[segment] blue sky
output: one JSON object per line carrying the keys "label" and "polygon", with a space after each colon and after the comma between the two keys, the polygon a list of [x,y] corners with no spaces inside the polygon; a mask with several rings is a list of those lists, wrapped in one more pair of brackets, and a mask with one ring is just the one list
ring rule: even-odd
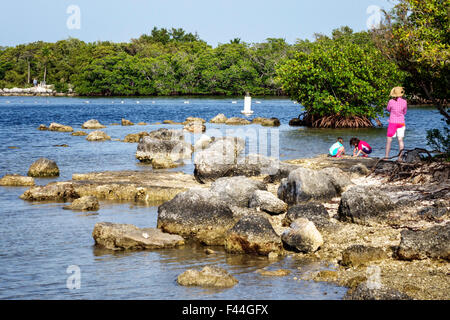
{"label": "blue sky", "polygon": [[[70,37],[74,37],[87,41],[108,40],[118,42],[125,42],[149,32],[154,26],[167,28],[180,27],[190,32],[198,32],[201,38],[214,46],[220,43],[225,43],[234,38],[239,38],[247,42],[260,42],[269,37],[285,38],[291,44],[297,39],[312,39],[314,32],[329,34],[332,29],[345,25],[352,27],[355,31],[365,30],[368,17],[367,8],[372,5],[390,9],[392,3],[388,0],[230,0],[66,0],[3,0],[0,21],[0,45],[9,46],[41,40],[52,42]],[[71,4],[80,7],[81,29],[69,29],[66,23],[70,15],[66,11]]]}

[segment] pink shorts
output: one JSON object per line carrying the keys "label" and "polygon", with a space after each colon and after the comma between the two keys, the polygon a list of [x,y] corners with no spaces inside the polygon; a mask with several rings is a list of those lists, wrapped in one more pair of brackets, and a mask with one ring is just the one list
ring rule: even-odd
{"label": "pink shorts", "polygon": [[387,131],[387,137],[394,137],[396,136],[399,129],[402,129],[401,131],[403,131],[403,134],[400,133],[402,132],[399,132],[399,137],[403,139],[404,133],[403,127],[404,129],[405,125],[404,123],[389,123]]}

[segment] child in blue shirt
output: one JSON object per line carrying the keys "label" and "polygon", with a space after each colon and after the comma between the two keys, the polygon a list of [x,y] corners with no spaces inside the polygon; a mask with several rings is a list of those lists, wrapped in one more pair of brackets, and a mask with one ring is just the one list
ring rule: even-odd
{"label": "child in blue shirt", "polygon": [[337,142],[330,147],[329,152],[330,156],[338,158],[341,158],[344,153],[345,155],[345,149],[343,143],[343,139],[342,137],[338,137]]}

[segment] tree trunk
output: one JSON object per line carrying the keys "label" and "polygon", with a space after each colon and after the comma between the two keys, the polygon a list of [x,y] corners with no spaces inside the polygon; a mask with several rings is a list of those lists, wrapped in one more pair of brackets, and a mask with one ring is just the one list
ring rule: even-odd
{"label": "tree trunk", "polygon": [[47,66],[45,66],[44,71],[44,79],[43,80],[46,85],[46,78],[47,70]]}
{"label": "tree trunk", "polygon": [[28,74],[27,83],[30,84],[30,62],[31,61],[27,60],[28,68]]}

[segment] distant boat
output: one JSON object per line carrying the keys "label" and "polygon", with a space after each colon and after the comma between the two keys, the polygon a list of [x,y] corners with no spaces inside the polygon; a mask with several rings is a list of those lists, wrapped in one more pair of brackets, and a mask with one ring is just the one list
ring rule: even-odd
{"label": "distant boat", "polygon": [[250,95],[248,94],[247,94],[244,99],[244,110],[241,111],[241,113],[248,116],[253,114],[254,113],[251,109],[251,101],[252,99]]}
{"label": "distant boat", "polygon": [[88,101],[83,102],[86,104],[87,104],[91,103]]}
{"label": "distant boat", "polygon": [[261,104],[261,101],[256,101],[256,104]]}
{"label": "distant boat", "polygon": [[124,101],[121,101],[121,104],[124,104]]}
{"label": "distant boat", "polygon": [[136,101],[137,104],[140,104],[140,101]]}
{"label": "distant boat", "polygon": [[188,101],[184,101],[184,104],[189,104],[191,102]]}
{"label": "distant boat", "polygon": [[232,104],[237,104],[237,101],[232,101]]}

